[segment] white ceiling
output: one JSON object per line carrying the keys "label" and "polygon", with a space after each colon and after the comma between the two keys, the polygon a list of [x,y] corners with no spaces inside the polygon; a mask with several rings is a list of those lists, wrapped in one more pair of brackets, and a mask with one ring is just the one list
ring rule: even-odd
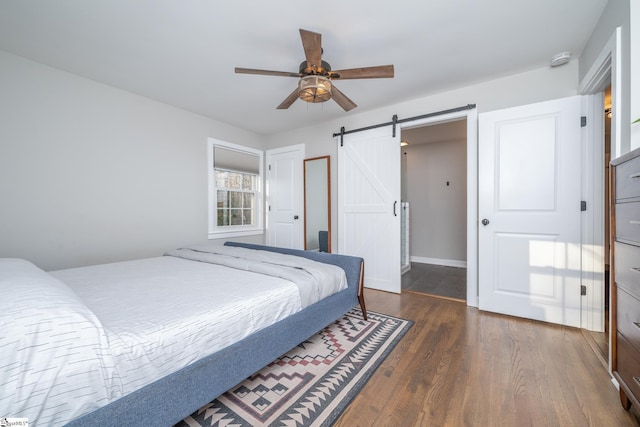
{"label": "white ceiling", "polygon": [[[552,55],[562,51],[572,51],[575,58],[582,50],[606,4],[605,0],[374,0],[304,2],[289,0],[262,1],[254,0],[1,0],[0,5],[0,49],[70,72],[262,134],[270,134],[333,119],[526,70],[547,66]],[[276,110],[276,106],[290,94],[297,84],[296,78],[234,74],[234,66],[296,72],[304,58],[298,28],[321,33],[325,60],[335,69],[395,64],[395,79],[337,81],[336,86],[359,106],[348,114],[332,101],[321,104],[309,104],[298,100],[287,110]]]}

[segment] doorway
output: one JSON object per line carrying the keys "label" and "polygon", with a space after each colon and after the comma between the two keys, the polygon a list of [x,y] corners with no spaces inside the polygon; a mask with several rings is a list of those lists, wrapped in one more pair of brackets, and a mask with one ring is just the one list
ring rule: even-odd
{"label": "doorway", "polygon": [[[467,174],[466,213],[466,283],[467,293],[466,302],[468,306],[478,307],[478,256],[477,252],[478,220],[477,208],[478,200],[478,114],[474,103],[464,106],[400,120],[384,123],[346,131],[343,127],[340,133],[332,134],[338,143],[338,252],[345,254],[358,253],[369,266],[365,271],[365,286],[378,289],[370,278],[382,271],[392,271],[386,277],[391,292],[401,293],[401,249],[399,208],[401,203],[400,134],[397,129],[406,130],[423,126],[466,119],[466,170]],[[382,202],[370,206],[355,198],[363,194],[357,190],[363,186],[374,190],[372,201]],[[376,214],[391,213],[391,217],[397,219],[387,225],[385,217],[376,222],[370,222],[366,215]],[[380,241],[388,236],[393,236],[386,245]],[[382,188],[393,183],[393,190]],[[375,171],[370,167],[378,165]],[[371,252],[376,250],[381,256]],[[359,134],[365,135],[354,139]]]}
{"label": "doorway", "polygon": [[401,193],[403,216],[407,217],[407,226],[402,226],[403,244],[409,262],[403,266],[402,291],[421,293],[443,298],[466,301],[467,296],[467,122],[464,118],[404,129],[401,133],[402,180]]}
{"label": "doorway", "polygon": [[609,190],[609,166],[611,159],[611,142],[612,106],[611,85],[609,84],[604,91],[603,100],[603,105],[597,105],[602,108],[596,111],[604,114],[603,144],[594,142],[594,149],[602,151],[601,155],[602,163],[601,167],[595,170],[595,175],[603,178],[603,195],[602,212],[597,217],[602,219],[603,239],[603,256],[601,261],[604,265],[598,269],[603,272],[602,308],[603,316],[603,328],[583,329],[584,335],[596,354],[606,367],[609,367],[610,317],[610,282],[609,278],[610,262],[610,226],[609,208],[611,204]]}
{"label": "doorway", "polygon": [[[588,147],[593,147],[594,158],[597,153],[606,154],[603,161],[586,162],[587,170],[592,172],[586,176],[596,177],[592,187],[597,189],[592,198],[596,207],[587,217],[587,223],[598,231],[593,236],[587,235],[586,243],[601,246],[605,254],[599,257],[595,257],[595,266],[606,267],[605,255],[609,257],[609,248],[604,249],[608,239],[605,235],[605,226],[610,222],[607,216],[608,198],[604,197],[606,186],[601,191],[597,186],[597,182],[603,185],[608,159],[614,159],[629,150],[628,126],[623,126],[629,119],[622,107],[623,98],[621,73],[622,43],[622,28],[617,27],[583,78],[578,88],[578,94],[588,95],[587,109],[591,112],[595,123],[602,122],[602,127],[593,127],[587,134]],[[586,318],[585,335],[588,339],[592,335],[589,331],[604,331],[602,336],[607,345],[601,349],[593,341],[589,340],[597,355],[606,354],[601,360],[612,373],[613,350],[610,326],[614,320],[610,311],[605,312],[609,294],[598,280],[594,280],[596,287],[589,287],[589,281],[585,282],[587,289],[586,312],[582,316]],[[610,123],[608,115],[601,122],[597,118],[602,119],[602,109],[605,90],[610,91],[611,96],[610,101],[611,114]],[[603,136],[605,124],[609,126],[607,134],[607,144]],[[603,283],[608,278],[605,269]],[[603,195],[599,201],[598,195]]]}

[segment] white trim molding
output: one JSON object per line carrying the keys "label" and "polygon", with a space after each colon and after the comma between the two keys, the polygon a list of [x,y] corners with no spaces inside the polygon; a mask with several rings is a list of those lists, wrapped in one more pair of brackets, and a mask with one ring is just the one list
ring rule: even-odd
{"label": "white trim molding", "polygon": [[463,268],[467,268],[467,262],[458,260],[439,259],[435,258],[423,257],[411,256],[410,258],[411,262],[426,264],[445,266],[452,267]]}
{"label": "white trim molding", "polygon": [[[220,239],[264,234],[264,228],[263,224],[264,210],[263,196],[264,192],[264,152],[248,147],[208,137],[207,142],[208,200],[208,239]],[[255,223],[250,226],[217,226],[215,219],[217,207],[216,206],[217,201],[214,165],[214,147],[221,147],[231,151],[235,151],[239,153],[248,154],[258,157],[259,173],[257,188],[255,192]]]}

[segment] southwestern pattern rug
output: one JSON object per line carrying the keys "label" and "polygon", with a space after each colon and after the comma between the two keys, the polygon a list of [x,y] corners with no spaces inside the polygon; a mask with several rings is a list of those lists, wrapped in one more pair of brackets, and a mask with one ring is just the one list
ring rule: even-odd
{"label": "southwestern pattern rug", "polygon": [[178,427],[243,426],[329,426],[333,424],[412,325],[411,321],[368,311],[368,320],[364,321],[359,309],[353,309],[341,318],[217,399],[203,407],[176,425]]}

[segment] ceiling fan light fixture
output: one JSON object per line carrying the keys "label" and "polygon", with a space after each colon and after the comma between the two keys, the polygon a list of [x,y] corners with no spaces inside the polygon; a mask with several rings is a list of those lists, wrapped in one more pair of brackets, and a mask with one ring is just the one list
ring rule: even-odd
{"label": "ceiling fan light fixture", "polygon": [[299,30],[306,60],[300,64],[298,73],[235,67],[235,73],[250,74],[299,78],[298,86],[275,108],[280,110],[287,109],[299,98],[303,101],[313,103],[325,102],[332,99],[346,112],[356,108],[356,104],[332,84],[333,80],[388,78],[394,78],[394,65],[389,65],[344,69],[332,72],[330,64],[322,60],[322,53],[321,34],[302,29]]}
{"label": "ceiling fan light fixture", "polygon": [[332,84],[329,78],[319,75],[308,75],[310,76],[305,76],[300,79],[298,94],[300,99],[307,102],[316,103],[325,102],[331,99]]}

